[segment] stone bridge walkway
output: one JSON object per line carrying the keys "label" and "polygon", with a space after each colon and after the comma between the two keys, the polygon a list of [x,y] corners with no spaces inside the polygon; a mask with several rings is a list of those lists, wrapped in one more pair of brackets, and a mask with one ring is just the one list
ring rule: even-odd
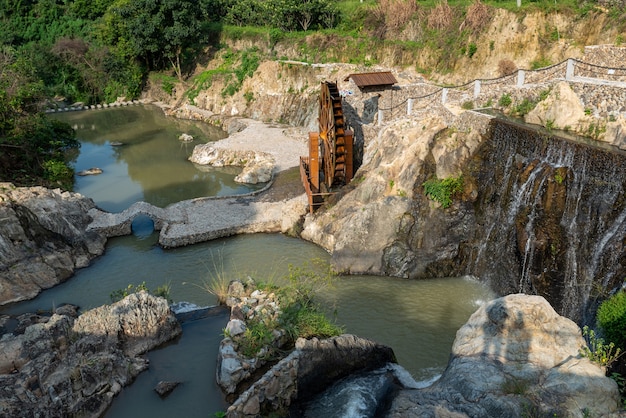
{"label": "stone bridge walkway", "polygon": [[93,208],[89,213],[93,220],[88,229],[99,232],[108,237],[126,235],[130,234],[132,221],[138,216],[145,215],[153,219],[155,230],[160,230],[159,243],[164,248],[178,247],[242,233],[277,232],[287,232],[307,210],[307,197],[303,194],[292,199],[274,202],[261,202],[254,196],[223,198],[201,198],[179,202],[164,208],[159,208],[145,202],[137,202],[119,214],[106,212]]}

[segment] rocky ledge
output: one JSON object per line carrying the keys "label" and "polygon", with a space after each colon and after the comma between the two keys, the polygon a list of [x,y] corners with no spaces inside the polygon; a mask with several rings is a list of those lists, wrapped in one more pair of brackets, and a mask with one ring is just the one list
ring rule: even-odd
{"label": "rocky ledge", "polygon": [[287,413],[305,403],[337,381],[354,373],[374,370],[396,361],[392,348],[352,335],[342,335],[327,339],[309,338],[298,338],[294,346],[282,329],[274,329],[271,341],[252,358],[247,357],[235,338],[245,333],[250,320],[257,318],[277,321],[281,314],[281,308],[274,293],[254,289],[254,282],[244,283],[235,281],[230,284],[226,304],[231,307],[231,318],[225,329],[226,337],[222,340],[218,354],[217,382],[232,403],[226,412],[226,417],[253,417]]}
{"label": "rocky ledge", "polygon": [[480,307],[457,333],[448,367],[438,381],[426,389],[401,391],[394,399],[386,416],[396,418],[453,416],[458,417],[521,417],[525,416],[592,417],[619,416],[620,396],[616,382],[605,376],[605,369],[580,355],[580,350],[586,343],[578,326],[572,321],[557,314],[545,299],[539,296],[516,294],[494,300]]}
{"label": "rocky ledge", "polygon": [[16,187],[9,183],[0,183],[0,305],[33,298],[43,289],[49,288],[69,278],[77,268],[86,267],[93,258],[103,253],[106,239],[100,232],[86,229],[92,219],[88,214],[89,210],[95,208],[94,201],[76,193],[64,192],[59,189],[52,190],[42,187]]}
{"label": "rocky ledge", "polygon": [[52,316],[22,315],[14,332],[4,334],[0,340],[0,416],[34,416],[44,418],[75,416],[101,416],[110,404],[114,396],[137,375],[148,367],[148,361],[139,355],[179,335],[182,331],[180,325],[171,311],[165,299],[152,296],[145,292],[138,292],[114,304],[100,307],[76,316],[76,309],[67,306],[59,308]]}
{"label": "rocky ledge", "polygon": [[[429,387],[404,380],[398,373],[392,379],[393,388],[378,396],[376,410],[365,416],[403,417],[489,417],[558,416],[576,417],[591,416],[619,416],[620,396],[616,382],[605,376],[605,368],[580,355],[580,350],[586,343],[578,326],[572,321],[557,314],[544,297],[515,294],[493,300],[479,308],[457,333],[448,366],[442,376]],[[218,382],[225,392],[235,395],[226,415],[231,418],[265,416],[277,412],[294,416],[313,416],[307,408],[316,403],[316,396],[346,377],[380,368],[395,362],[393,351],[388,347],[351,335],[344,335],[328,339],[298,339],[294,348],[284,357],[272,365],[262,358],[248,359],[242,356],[230,336],[245,332],[247,320],[262,311],[271,316],[279,310],[272,296],[257,291],[250,295],[231,298],[231,318],[220,350],[217,374]],[[276,332],[274,341],[280,347],[282,334]]]}

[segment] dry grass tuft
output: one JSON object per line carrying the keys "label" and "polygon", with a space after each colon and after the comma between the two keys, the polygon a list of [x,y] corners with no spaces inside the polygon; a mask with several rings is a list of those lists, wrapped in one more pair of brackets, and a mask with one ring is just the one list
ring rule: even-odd
{"label": "dry grass tuft", "polygon": [[504,59],[499,61],[498,66],[498,71],[501,77],[502,76],[508,75],[514,72],[518,69],[515,63],[512,61],[508,59]]}
{"label": "dry grass tuft", "polygon": [[374,31],[377,36],[383,37],[386,35],[395,36],[399,35],[410,22],[418,10],[418,6],[416,2],[412,0],[380,0],[377,5],[373,8],[370,23],[376,28]]}
{"label": "dry grass tuft", "polygon": [[468,7],[465,19],[461,25],[460,30],[467,28],[473,33],[478,33],[490,23],[492,16],[492,10],[486,5],[479,0],[476,0]]}
{"label": "dry grass tuft", "polygon": [[436,7],[432,9],[428,17],[428,25],[429,29],[438,30],[443,30],[448,28],[452,22],[453,15],[452,10],[446,0],[442,0]]}

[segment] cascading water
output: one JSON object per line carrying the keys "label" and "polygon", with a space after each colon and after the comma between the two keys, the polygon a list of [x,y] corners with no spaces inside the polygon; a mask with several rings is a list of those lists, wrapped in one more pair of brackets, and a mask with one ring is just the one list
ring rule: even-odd
{"label": "cascading water", "polygon": [[480,153],[481,165],[475,174],[479,194],[475,203],[477,228],[471,251],[469,272],[488,280],[495,291],[501,294],[521,292],[543,295],[559,313],[579,322],[588,322],[596,301],[620,286],[626,273],[626,258],[624,252],[626,225],[626,154],[620,151],[558,137],[510,122],[497,119],[493,121],[492,138]]}

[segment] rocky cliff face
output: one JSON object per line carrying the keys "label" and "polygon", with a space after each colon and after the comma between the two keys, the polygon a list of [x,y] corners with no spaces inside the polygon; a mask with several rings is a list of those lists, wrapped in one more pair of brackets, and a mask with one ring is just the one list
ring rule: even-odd
{"label": "rocky cliff face", "polygon": [[152,296],[144,292],[131,295],[119,302],[92,310],[76,317],[76,311],[65,306],[60,308],[50,317],[31,315],[22,315],[14,332],[3,334],[0,343],[0,416],[36,416],[40,417],[101,416],[116,395],[142,371],[148,367],[148,361],[139,355],[181,334],[181,328],[165,299]]}
{"label": "rocky cliff face", "polygon": [[[460,175],[476,149],[486,138],[479,127],[465,132],[446,130],[447,123],[440,117],[429,116],[422,119],[407,119],[388,124],[365,145],[363,164],[357,173],[347,193],[333,205],[306,219],[302,236],[330,250],[334,267],[343,272],[357,274],[379,274],[413,278],[451,275],[456,267],[446,265],[459,254],[459,244],[465,240],[476,224],[470,202],[476,198],[476,185],[467,180],[462,198],[468,205],[456,204],[446,210],[424,196],[422,184],[430,177],[446,178]],[[446,109],[439,109],[445,115]]]}
{"label": "rocky cliff face", "polygon": [[87,213],[90,209],[95,207],[93,201],[78,194],[47,189],[42,187],[18,188],[8,183],[0,183],[0,304],[4,304],[32,298],[42,290],[54,286],[70,277],[75,269],[87,266],[92,259],[104,252],[105,237],[97,233],[85,231],[91,220]]}

